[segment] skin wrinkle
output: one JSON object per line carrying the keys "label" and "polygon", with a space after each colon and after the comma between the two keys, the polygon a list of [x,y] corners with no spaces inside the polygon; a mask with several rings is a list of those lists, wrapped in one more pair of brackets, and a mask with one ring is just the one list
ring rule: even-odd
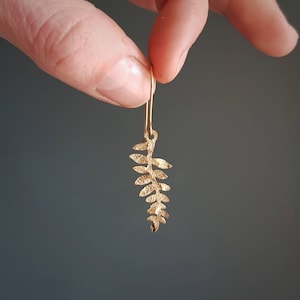
{"label": "skin wrinkle", "polygon": [[[91,32],[87,32],[87,31],[83,34],[78,34],[82,32],[80,31],[80,27],[85,27],[81,25],[84,24],[88,18],[84,18],[86,19],[81,19],[76,21],[65,33],[61,35],[60,39],[54,42],[48,46],[46,42],[46,49],[48,49],[49,53],[54,52],[52,53],[59,52],[53,56],[57,56],[61,52],[58,50],[63,49],[70,49],[70,51],[64,51],[67,52],[71,52],[69,53],[68,53],[62,57],[57,59],[56,62],[54,59],[54,66],[57,66],[65,60],[68,56],[73,55],[74,55],[79,51],[86,46],[92,34]],[[74,45],[77,46],[77,50],[72,48]],[[74,44],[73,42],[76,38],[76,42]],[[80,40],[80,43],[77,43],[78,40]]]}
{"label": "skin wrinkle", "polygon": [[[56,61],[60,61],[62,58],[55,56],[60,56],[60,53],[66,52],[66,49],[71,47],[69,45],[71,36],[80,32],[79,28],[80,28],[85,21],[84,19],[78,19],[67,28],[62,25],[58,27],[54,27],[51,23],[55,20],[60,13],[58,12],[51,16],[45,21],[36,35],[32,43],[33,47],[33,51],[34,55],[40,55],[41,51],[44,55],[41,60],[44,61],[49,57],[54,57],[53,64],[54,66],[58,64]],[[82,46],[82,43],[73,43],[77,46]],[[73,49],[69,52],[77,51],[77,49],[73,50]],[[61,30],[62,27],[65,30]],[[50,31],[47,29],[50,28]],[[85,18],[86,20],[89,18]],[[60,50],[64,49],[64,51]]]}
{"label": "skin wrinkle", "polygon": [[[26,13],[26,23],[24,27],[26,30],[28,49],[24,50],[41,61],[48,59],[46,51],[52,52],[53,48],[58,46],[59,41],[64,39],[64,35],[68,35],[72,31],[77,32],[71,27],[76,27],[79,22],[90,19],[86,14],[90,11],[85,7],[83,11],[82,7],[72,6],[72,10],[66,5],[58,5],[56,1],[50,1],[49,5],[52,4],[53,8],[51,16],[47,14],[49,10],[45,10],[43,5],[38,5],[38,3]],[[55,40],[60,40],[58,41],[51,41],[51,36],[55,36]],[[93,5],[88,6],[90,8],[96,9]],[[47,27],[51,28],[49,32],[47,32]],[[40,58],[41,52],[43,57]],[[40,16],[44,14],[44,18]],[[42,20],[41,24],[38,23]],[[52,42],[53,46],[50,46]]]}
{"label": "skin wrinkle", "polygon": [[[21,45],[23,40],[23,35],[17,34],[20,32],[24,32],[23,28],[24,24],[23,25],[24,12],[26,13],[24,7],[22,6],[15,5],[14,1],[8,4],[7,1],[6,1],[1,4],[1,8],[3,8],[2,12],[0,12],[0,16],[2,16],[0,29],[1,37],[5,38],[5,39],[9,37],[10,38],[10,42],[14,44],[15,45]],[[4,10],[5,12],[4,14],[3,12]]]}
{"label": "skin wrinkle", "polygon": [[[50,17],[43,25],[41,29],[36,36],[33,44],[38,45],[35,50],[35,54],[43,52],[43,57],[39,61],[39,65],[42,69],[49,67],[51,72],[55,75],[60,76],[64,74],[64,70],[69,70],[70,66],[75,73],[81,70],[76,70],[76,66],[80,64],[75,62],[79,59],[86,60],[90,58],[85,56],[84,48],[88,46],[88,41],[94,33],[92,26],[89,26],[89,20],[93,17],[91,16],[78,19],[73,18],[74,22],[67,29],[60,33],[60,28],[67,28],[63,26],[55,27],[51,26],[51,24],[56,18],[59,19],[60,12],[58,12]],[[104,76],[106,69],[109,69],[110,65],[102,66],[101,74],[99,74],[99,66],[96,60],[94,64],[81,64],[81,67],[87,65],[91,68],[83,71],[82,74],[89,74],[86,78],[77,79],[77,76],[71,77],[71,83],[81,88],[85,88],[87,86],[82,83],[87,82],[96,84],[100,77]],[[51,31],[47,32],[48,24],[50,28],[54,28]],[[89,27],[92,29],[90,31],[85,29]],[[40,36],[42,37],[41,42],[39,41]],[[46,61],[45,58],[50,58],[51,59]],[[51,66],[47,63],[51,61]],[[99,41],[102,37],[98,37]],[[100,55],[98,60],[101,60]],[[84,30],[80,30],[82,27]],[[55,39],[53,40],[52,35]]]}
{"label": "skin wrinkle", "polygon": [[43,20],[43,24],[39,26],[39,29],[36,34],[33,35],[32,40],[30,44],[31,48],[29,51],[30,55],[37,59],[36,61],[38,65],[42,66],[43,64],[39,62],[43,61],[47,54],[47,50],[45,45],[46,45],[49,38],[49,34],[58,30],[57,29],[56,27],[52,27],[50,32],[45,31],[49,26],[50,21],[55,17],[52,15],[47,18],[48,19]]}
{"label": "skin wrinkle", "polygon": [[[52,26],[51,23],[59,23],[52,20],[58,16],[60,12],[58,11],[50,15],[45,18],[41,18],[42,22],[40,23],[40,19],[38,15],[39,9],[37,8],[33,11],[29,11],[26,20],[26,28],[30,30],[27,31],[28,41],[28,51],[25,47],[25,51],[30,53],[30,55],[38,58],[42,55],[43,58],[46,57],[45,51],[47,48],[47,42],[48,44],[50,35],[54,32],[58,32],[65,27],[61,26]],[[47,28],[51,28],[48,33]],[[37,31],[34,29],[37,28]]]}

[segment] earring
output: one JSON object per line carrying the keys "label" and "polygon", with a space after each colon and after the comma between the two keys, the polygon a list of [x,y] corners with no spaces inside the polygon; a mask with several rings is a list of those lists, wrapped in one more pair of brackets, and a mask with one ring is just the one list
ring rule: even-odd
{"label": "earring", "polygon": [[150,98],[145,105],[144,136],[144,141],[133,146],[132,149],[137,151],[146,152],[146,154],[134,153],[129,156],[133,161],[139,165],[133,167],[133,170],[141,175],[135,180],[135,185],[144,185],[139,194],[140,197],[146,197],[145,201],[150,204],[150,208],[146,211],[151,215],[146,219],[151,222],[150,229],[153,232],[158,231],[160,223],[165,224],[169,215],[165,209],[166,207],[165,203],[169,202],[169,198],[164,194],[162,192],[170,191],[170,186],[164,183],[158,181],[163,180],[169,176],[161,169],[168,169],[173,166],[165,160],[160,158],[153,158],[153,154],[156,142],[158,138],[158,133],[152,127],[153,96],[154,94],[156,82],[151,67],[150,68],[151,83],[150,92]]}

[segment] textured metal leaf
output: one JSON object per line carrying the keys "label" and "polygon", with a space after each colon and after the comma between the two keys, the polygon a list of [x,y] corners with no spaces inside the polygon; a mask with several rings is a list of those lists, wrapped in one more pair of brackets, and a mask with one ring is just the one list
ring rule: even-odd
{"label": "textured metal leaf", "polygon": [[156,232],[159,228],[159,221],[156,216],[152,215],[153,216],[150,216],[146,219],[151,222],[150,229],[152,232]]}
{"label": "textured metal leaf", "polygon": [[166,202],[166,203],[170,201],[168,197],[166,195],[162,194],[160,194],[159,198],[160,200],[158,201]]}
{"label": "textured metal leaf", "polygon": [[157,218],[157,216],[153,215],[150,216],[146,218],[148,219],[146,220],[150,221],[155,222]]}
{"label": "textured metal leaf", "polygon": [[168,169],[172,167],[172,165],[165,160],[160,158],[153,158],[152,160],[152,164],[161,169]]}
{"label": "textured metal leaf", "polygon": [[137,144],[132,147],[133,150],[142,151],[148,150],[147,149],[148,143],[146,142],[141,143]]}
{"label": "textured metal leaf", "polygon": [[139,196],[142,197],[146,196],[150,194],[154,191],[156,186],[154,185],[156,184],[150,184],[146,186],[140,191]]}
{"label": "textured metal leaf", "polygon": [[153,173],[153,175],[157,178],[164,180],[164,179],[168,178],[168,175],[162,171],[157,169],[158,170],[154,170]]}
{"label": "textured metal leaf", "polygon": [[164,183],[159,183],[160,186],[162,191],[169,191],[171,189],[170,186]]}
{"label": "textured metal leaf", "polygon": [[147,167],[143,166],[134,166],[133,169],[134,171],[141,174],[145,174],[148,173]]}
{"label": "textured metal leaf", "polygon": [[162,210],[166,208],[166,205],[162,203],[158,203],[157,206],[160,210]]}
{"label": "textured metal leaf", "polygon": [[149,174],[147,175],[143,175],[138,177],[135,182],[135,185],[144,185],[150,183],[152,180],[151,176]]}
{"label": "textured metal leaf", "polygon": [[168,215],[167,211],[163,210],[160,212],[160,215],[164,217],[165,219],[169,218],[169,213]]}
{"label": "textured metal leaf", "polygon": [[158,216],[158,221],[163,224],[166,224],[166,219],[164,217],[160,216]]}
{"label": "textured metal leaf", "polygon": [[156,208],[152,207],[151,209],[151,207],[146,211],[150,214],[156,214]]}
{"label": "textured metal leaf", "polygon": [[169,198],[165,195],[160,193],[158,194],[154,194],[147,197],[145,201],[149,203],[152,203],[156,201],[169,202]]}
{"label": "textured metal leaf", "polygon": [[151,222],[150,228],[153,233],[159,229],[160,223],[165,224],[166,220],[169,216],[165,210],[166,206],[165,203],[169,202],[169,198],[161,192],[170,190],[170,186],[164,183],[158,182],[167,178],[168,178],[167,174],[160,169],[168,169],[172,167],[170,163],[161,158],[153,158],[153,154],[156,142],[158,136],[156,131],[154,129],[151,134],[147,131],[144,136],[145,140],[141,143],[134,145],[132,149],[139,151],[145,151],[148,153],[144,154],[136,153],[129,156],[132,160],[138,164],[138,166],[134,166],[132,169],[141,175],[136,179],[135,184],[142,186],[144,185],[139,194],[140,197],[145,197],[146,202],[150,203],[150,208],[146,211],[151,215],[146,219]]}
{"label": "textured metal leaf", "polygon": [[147,158],[146,156],[141,154],[135,153],[136,154],[132,154],[128,156],[135,162],[139,164],[147,164],[148,162],[147,163]]}
{"label": "textured metal leaf", "polygon": [[164,204],[159,202],[154,202],[156,203],[151,204],[150,208],[146,211],[150,214],[156,214],[158,215],[161,209],[162,210],[166,208],[166,206]]}
{"label": "textured metal leaf", "polygon": [[155,194],[148,196],[145,201],[149,203],[153,203],[153,202],[157,201],[157,195]]}

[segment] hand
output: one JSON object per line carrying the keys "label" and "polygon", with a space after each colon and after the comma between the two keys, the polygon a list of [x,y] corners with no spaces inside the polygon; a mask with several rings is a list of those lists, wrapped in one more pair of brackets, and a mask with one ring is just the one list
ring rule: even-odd
{"label": "hand", "polygon": [[[0,35],[16,46],[31,58],[41,69],[73,87],[95,98],[110,103],[127,107],[135,107],[141,105],[148,100],[150,87],[149,66],[145,57],[134,43],[114,21],[87,1],[80,0],[0,0]],[[255,47],[271,56],[282,56],[288,54],[296,45],[298,36],[296,32],[288,23],[274,0],[210,0],[173,0],[131,0],[131,2],[144,8],[158,12],[149,40],[149,57],[157,80],[162,83],[166,83],[174,79],[182,67],[188,51],[200,33],[205,25],[209,8],[213,11],[224,15]]]}

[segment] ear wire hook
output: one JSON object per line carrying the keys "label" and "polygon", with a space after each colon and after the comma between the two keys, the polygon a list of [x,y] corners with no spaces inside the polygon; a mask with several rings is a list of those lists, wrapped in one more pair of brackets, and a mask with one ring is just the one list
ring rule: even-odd
{"label": "ear wire hook", "polygon": [[150,75],[151,79],[150,90],[150,98],[147,102],[145,106],[145,111],[144,136],[151,137],[153,136],[152,120],[154,119],[152,118],[153,112],[153,98],[155,90],[156,82],[156,81],[153,74],[152,66],[150,64]]}

